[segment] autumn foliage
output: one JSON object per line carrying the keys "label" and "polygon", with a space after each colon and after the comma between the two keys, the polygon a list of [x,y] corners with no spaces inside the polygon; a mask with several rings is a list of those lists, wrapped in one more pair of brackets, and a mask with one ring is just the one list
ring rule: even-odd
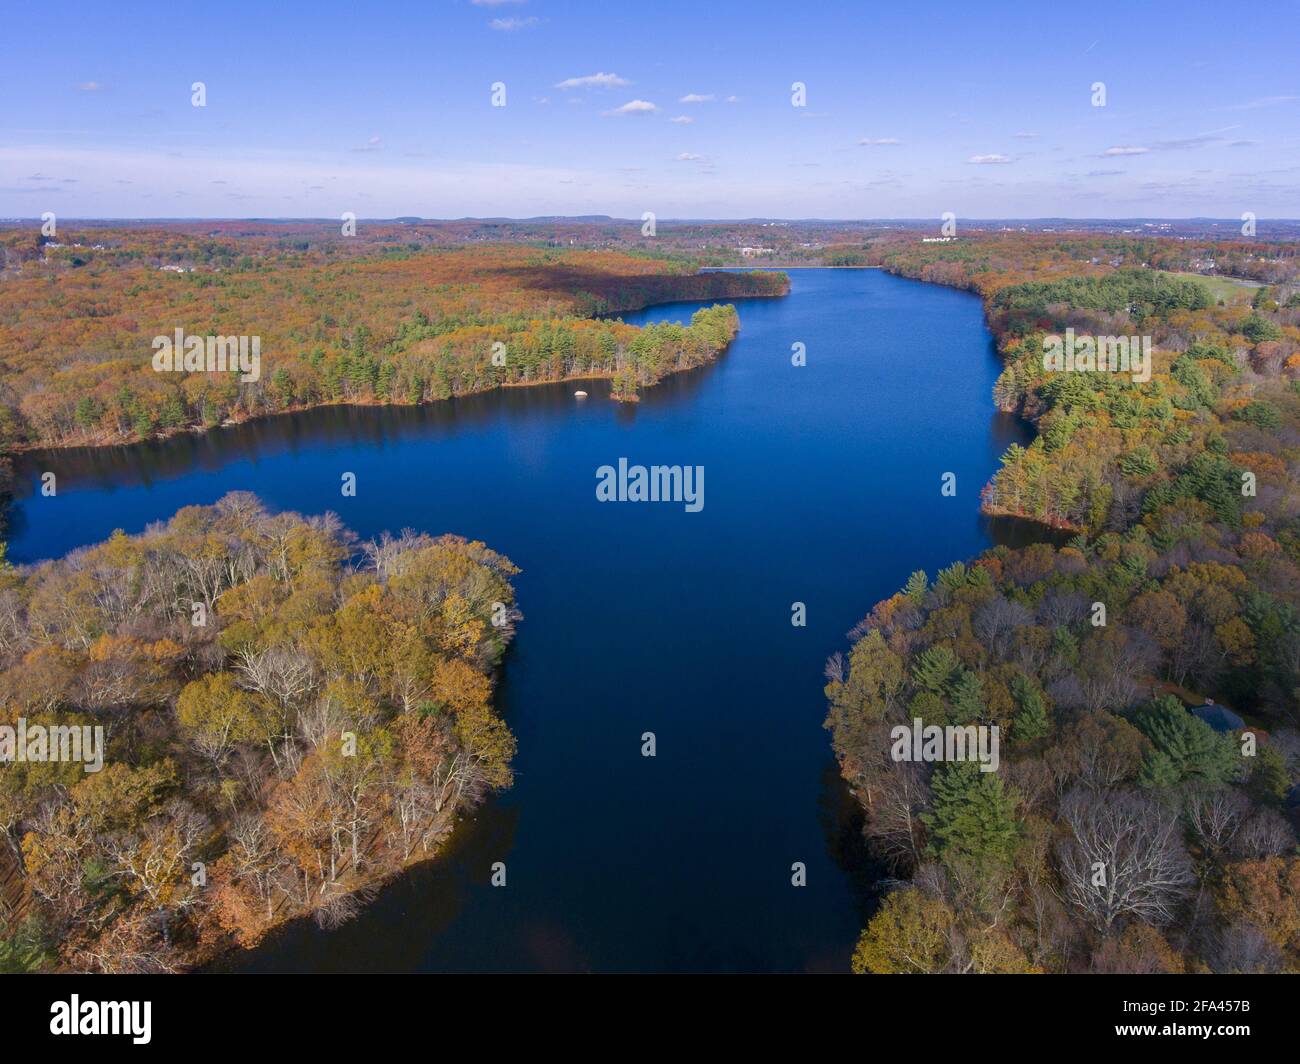
{"label": "autumn foliage", "polygon": [[[69,234],[53,249],[38,236],[3,234],[8,268],[0,272],[0,443],[16,446],[111,443],[330,403],[422,403],[509,385],[588,377],[613,378],[615,398],[632,399],[667,374],[706,363],[728,344],[738,328],[734,311],[722,305],[698,313],[690,325],[627,326],[609,315],[668,300],[712,300],[784,293],[788,284],[782,274],[699,272],[685,261],[608,251],[507,246],[441,248],[417,241],[403,242],[400,227],[352,241],[314,229],[290,232],[264,225],[234,236],[221,227],[200,232],[192,225],[165,228],[95,229]],[[257,336],[261,354],[260,379],[245,381],[232,372],[155,372],[153,340],[181,329],[188,336]]]}
{"label": "autumn foliage", "polygon": [[492,708],[493,676],[519,619],[509,582],[515,567],[479,542],[411,534],[358,545],[335,518],[267,513],[253,496],[232,493],[211,507],[188,507],[139,537],[120,535],[58,561],[0,572],[0,697],[6,719],[102,725],[106,735],[105,766],[94,773],[75,763],[10,763],[0,773],[0,822],[7,861],[21,861],[27,902],[48,946],[47,965],[91,971],[182,970],[230,943],[251,944],[278,922],[308,913],[330,922],[348,914],[353,893],[434,852],[459,815],[491,791],[510,785],[514,739]]}
{"label": "autumn foliage", "polygon": [[[1198,279],[1157,272],[1151,263],[1181,266],[1187,249],[1172,241],[1037,235],[984,237],[938,246],[894,239],[870,252],[896,273],[969,288],[983,296],[1005,365],[994,399],[1039,429],[1032,445],[1010,447],[982,500],[987,513],[1022,517],[1078,534],[1016,549],[1001,546],[930,576],[920,571],[854,629],[852,650],[828,665],[828,720],[842,773],[863,806],[871,849],[900,881],[862,931],[853,966],[862,972],[1267,972],[1300,970],[1294,794],[1300,751],[1300,515],[1294,494],[1300,463],[1300,393],[1288,355],[1300,349],[1300,314],[1293,255],[1253,266],[1256,275],[1285,283],[1221,300]],[[1003,757],[997,773],[983,774],[966,765],[893,760],[891,728],[919,719],[930,725],[998,727]],[[1050,371],[1043,366],[1044,336],[1071,328],[1081,335],[1152,335],[1155,371],[1145,383],[1120,373]],[[1209,699],[1232,706],[1247,726],[1214,728],[1191,711]],[[1217,256],[1247,266],[1247,253],[1229,244]]]}

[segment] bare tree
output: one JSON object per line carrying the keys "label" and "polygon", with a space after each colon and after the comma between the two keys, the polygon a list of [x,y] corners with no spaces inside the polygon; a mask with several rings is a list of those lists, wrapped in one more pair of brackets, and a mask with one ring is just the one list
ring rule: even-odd
{"label": "bare tree", "polygon": [[1285,817],[1271,809],[1264,808],[1258,810],[1246,820],[1231,842],[1234,855],[1255,860],[1290,852],[1296,847],[1296,837]]}
{"label": "bare tree", "polygon": [[1009,652],[1011,636],[1015,629],[1031,624],[1033,620],[1032,614],[1025,606],[995,595],[976,611],[973,628],[976,635],[995,660],[1004,660]]}
{"label": "bare tree", "polygon": [[173,799],[159,815],[149,820],[140,831],[110,836],[105,842],[105,849],[132,888],[146,898],[155,911],[186,908],[195,901],[196,889],[191,882],[191,864],[211,835],[212,827],[206,816],[183,799]]}
{"label": "bare tree", "polygon": [[266,919],[268,923],[273,919],[274,911],[275,885],[282,875],[289,871],[289,862],[273,837],[264,819],[257,814],[245,812],[236,817],[228,830],[229,846],[227,852],[235,881],[248,886],[266,907]]}
{"label": "bare tree", "polygon": [[1058,846],[1058,865],[1064,897],[1101,931],[1108,932],[1120,921],[1131,917],[1156,926],[1170,922],[1195,879],[1181,837],[1177,813],[1135,792],[1125,791],[1106,796],[1077,788],[1065,795],[1060,808],[1061,819],[1070,827],[1071,837]]}
{"label": "bare tree", "polygon": [[314,748],[319,749],[322,745],[337,742],[341,733],[349,722],[341,707],[334,699],[322,697],[318,699],[298,717],[299,734]]}
{"label": "bare tree", "polygon": [[1284,960],[1276,943],[1255,924],[1243,920],[1231,925],[1218,935],[1207,959],[1213,972],[1217,974],[1277,974],[1283,970]]}
{"label": "bare tree", "polygon": [[17,590],[7,589],[0,593],[0,655],[7,659],[18,656],[30,646],[30,641],[22,602]]}
{"label": "bare tree", "polygon": [[1037,622],[1051,629],[1058,627],[1072,627],[1082,622],[1090,613],[1091,603],[1088,597],[1081,592],[1069,591],[1052,591],[1045,595],[1037,609]]}
{"label": "bare tree", "polygon": [[239,652],[235,668],[240,674],[244,686],[274,699],[285,708],[295,708],[314,691],[317,681],[315,669],[311,657],[300,651],[280,646],[275,646],[262,650],[246,649]]}
{"label": "bare tree", "polygon": [[1205,624],[1189,623],[1179,641],[1172,649],[1169,662],[1170,676],[1178,684],[1184,684],[1189,677],[1201,685],[1207,684],[1218,673],[1219,665],[1215,658],[1217,651],[1213,630]]}
{"label": "bare tree", "polygon": [[1230,787],[1195,791],[1186,801],[1184,812],[1192,832],[1210,856],[1217,856],[1227,849],[1247,818],[1251,808],[1249,800],[1237,790]]}
{"label": "bare tree", "polygon": [[386,531],[377,539],[365,543],[362,548],[368,564],[381,581],[385,581],[391,576],[401,573],[403,556],[409,552],[429,546],[434,542],[428,535],[415,533],[411,528],[404,528],[398,537],[394,537]]}
{"label": "bare tree", "polygon": [[925,835],[920,815],[929,805],[929,790],[923,768],[914,762],[891,762],[883,772],[874,772],[867,831],[882,857],[897,871],[905,871],[919,864]]}

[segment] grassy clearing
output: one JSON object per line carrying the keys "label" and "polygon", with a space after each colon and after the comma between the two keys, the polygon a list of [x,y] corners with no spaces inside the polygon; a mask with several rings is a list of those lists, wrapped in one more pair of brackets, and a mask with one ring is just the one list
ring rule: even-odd
{"label": "grassy clearing", "polygon": [[1248,303],[1252,300],[1255,290],[1261,287],[1260,283],[1253,281],[1187,272],[1171,272],[1173,276],[1199,281],[1207,287],[1216,302],[1221,301],[1226,304],[1241,303]]}

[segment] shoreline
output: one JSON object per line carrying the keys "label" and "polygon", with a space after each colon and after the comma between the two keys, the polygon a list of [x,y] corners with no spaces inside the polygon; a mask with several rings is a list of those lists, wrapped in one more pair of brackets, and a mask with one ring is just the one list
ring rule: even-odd
{"label": "shoreline", "polygon": [[[343,399],[292,405],[278,410],[255,413],[209,425],[192,424],[154,432],[149,435],[94,441],[60,442],[43,441],[11,443],[7,452],[10,457],[80,449],[95,450],[165,441],[187,435],[202,436],[218,428],[237,427],[254,421],[333,407],[399,407],[414,408],[428,406],[458,398],[486,394],[505,388],[525,388],[576,381],[613,380],[616,373],[596,373],[584,372],[547,380],[498,382],[490,386],[418,402],[366,399]],[[786,298],[790,293],[789,283],[780,294],[745,293],[712,301],[687,298],[659,300],[587,317],[575,317],[575,320],[621,320],[620,315],[678,303],[709,303],[717,307],[743,300]],[[697,367],[685,367],[671,370],[656,381],[642,387],[652,388],[664,379]],[[713,355],[711,361],[721,356],[735,339],[735,335]],[[615,399],[619,402],[637,402],[633,399]]]}
{"label": "shoreline", "polygon": [[[280,935],[290,933],[288,929],[301,926],[303,933],[314,933],[311,925],[298,923],[314,916],[311,910],[294,912],[268,926],[258,938],[248,943],[230,941],[214,947],[212,952],[198,956],[185,971],[196,974],[229,964],[238,964],[241,958],[251,954]],[[392,869],[376,879],[360,882],[339,893],[359,897],[359,903],[368,906],[369,892],[385,888],[407,872],[446,859],[448,851],[465,832],[455,830],[462,825],[458,823],[449,829],[437,848],[413,861]],[[364,407],[432,405],[432,400],[424,404],[366,402],[317,404],[298,411],[280,411],[275,413],[304,413],[325,406],[359,406]],[[524,382],[497,387],[533,387],[540,384],[563,384],[564,380]],[[597,380],[610,378],[599,376],[574,376],[565,380]],[[135,443],[152,441],[133,441],[129,443],[92,448],[98,450],[113,446],[131,446]],[[466,394],[483,396],[496,388]],[[695,368],[708,368],[716,359]],[[467,810],[471,815],[463,819],[475,819],[474,810]],[[250,418],[229,427],[234,427],[254,419]],[[859,267],[842,267],[852,270]]]}
{"label": "shoreline", "polygon": [[[170,441],[187,435],[199,437],[208,435],[217,429],[235,428],[257,422],[333,408],[354,408],[363,409],[392,407],[410,409],[429,407],[456,399],[487,395],[500,390],[521,389],[586,381],[614,381],[614,373],[580,373],[549,380],[501,382],[492,386],[419,402],[348,399],[297,405],[283,409],[229,419],[211,426],[184,426],[143,437],[97,442],[11,444],[8,454],[11,458],[22,456],[26,461],[42,454],[81,450],[102,451]],[[789,270],[878,270],[897,278],[968,293],[981,299],[984,325],[992,337],[998,357],[1002,358],[1001,339],[992,329],[989,313],[989,301],[971,286],[911,277],[882,265],[819,266],[815,265],[757,267],[752,271],[744,267],[702,267],[699,272],[785,272]],[[994,518],[1009,518],[1053,532],[1080,532],[1074,527],[1060,527],[1033,517],[987,507],[981,499],[979,514]],[[707,303],[707,301],[688,299],[654,300],[643,305],[597,315],[592,320],[617,320],[620,315],[678,303]],[[780,295],[751,294],[729,297],[728,301],[786,298],[791,294],[788,283]],[[1037,422],[1025,416],[1023,410],[1003,411],[995,402],[994,409],[1014,416],[1038,435]],[[17,498],[12,490],[0,502],[0,521]],[[662,381],[696,367],[671,370],[648,388],[652,388]],[[711,364],[724,354],[735,340],[734,335],[706,365]],[[624,399],[610,395],[611,402],[631,405],[639,402],[639,397]]]}

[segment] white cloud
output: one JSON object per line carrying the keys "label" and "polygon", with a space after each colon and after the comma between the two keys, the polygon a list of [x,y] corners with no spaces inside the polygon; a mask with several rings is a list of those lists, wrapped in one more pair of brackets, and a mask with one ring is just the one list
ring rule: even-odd
{"label": "white cloud", "polygon": [[1242,104],[1225,107],[1219,110],[1249,110],[1278,105],[1300,99],[1297,95],[1276,95],[1255,99]]}
{"label": "white cloud", "polygon": [[[57,200],[68,217],[153,218],[173,213],[169,201],[193,217],[336,217],[349,208],[374,219],[416,214],[432,218],[604,214],[635,220],[651,202],[660,218],[787,217],[913,217],[917,194],[940,202],[952,192],[940,179],[911,172],[890,184],[883,178],[849,190],[837,182],[808,180],[828,171],[779,166],[755,168],[736,181],[712,185],[710,161],[673,163],[678,152],[662,149],[658,167],[609,167],[586,157],[558,167],[511,163],[478,163],[449,159],[437,168],[389,149],[369,154],[327,153],[280,148],[261,150],[209,146],[176,159],[162,147],[77,148],[37,141],[19,147],[0,143],[0,175],[45,175],[43,181],[10,181],[22,190],[0,187],[0,216],[34,217]],[[974,182],[969,214],[982,217],[1112,216],[1231,217],[1242,192],[1237,177],[1190,179],[1183,188],[1145,188],[1118,174],[1084,180],[1081,173],[1071,189],[1058,183]],[[1260,217],[1285,217],[1294,212],[1294,184],[1277,181],[1263,186],[1250,203]],[[82,177],[79,184],[59,185],[63,174]],[[215,172],[230,184],[208,184]],[[182,188],[189,195],[171,199]]]}
{"label": "white cloud", "polygon": [[680,98],[678,102],[683,103],[701,103],[714,101],[717,97],[713,94],[704,94],[688,93]]}
{"label": "white cloud", "polygon": [[977,164],[1006,164],[1012,161],[1008,156],[994,153],[988,154],[974,155],[967,160],[968,163]]}
{"label": "white cloud", "polygon": [[863,138],[858,141],[859,146],[892,146],[899,145],[903,142],[896,138]]}
{"label": "white cloud", "polygon": [[651,102],[639,99],[635,99],[610,111],[603,112],[608,116],[654,113],[658,110],[657,106]]}
{"label": "white cloud", "polygon": [[[519,164],[454,163],[434,171],[419,161],[397,162],[380,153],[347,155],[341,179],[354,190],[347,195],[319,188],[337,189],[334,164],[317,158],[273,153],[210,152],[181,159],[157,150],[93,150],[45,146],[0,147],[0,172],[36,173],[80,172],[95,175],[95,181],[62,188],[66,214],[82,217],[157,215],[156,198],[184,188],[197,200],[193,209],[212,217],[228,217],[232,208],[224,203],[232,186],[241,190],[240,215],[285,216],[284,191],[301,188],[296,208],[287,213],[301,217],[335,217],[348,207],[346,199],[364,189],[375,206],[375,217],[405,214],[488,215],[499,213],[501,205],[519,203],[520,214],[580,214],[580,201],[556,200],[553,189],[566,178],[592,184],[606,176],[599,170]],[[16,191],[0,190],[0,214],[22,213]],[[209,186],[211,172],[221,172],[228,186]],[[103,189],[112,185],[134,190],[113,192],[111,205]]]}
{"label": "white cloud", "polygon": [[690,124],[695,121],[692,117],[684,115],[678,115],[669,120],[676,124]]}
{"label": "white cloud", "polygon": [[1021,131],[1013,134],[1014,139],[1036,139],[1042,135],[1035,132],[1027,132]]}
{"label": "white cloud", "polygon": [[694,153],[686,152],[682,152],[676,157],[679,162],[697,162],[703,160],[703,156]]}
{"label": "white cloud", "polygon": [[1155,142],[1153,148],[1157,150],[1175,150],[1197,148],[1221,143],[1224,139],[1221,134],[1237,129],[1239,125],[1233,125],[1188,137],[1167,139]]}
{"label": "white cloud", "polygon": [[81,92],[101,92],[106,91],[106,86],[100,83],[93,81],[77,84],[76,89]]}
{"label": "white cloud", "polygon": [[556,84],[555,88],[563,90],[587,87],[616,87],[630,85],[630,81],[612,73],[599,72],[591,75],[570,78]]}
{"label": "white cloud", "polygon": [[509,32],[530,28],[538,24],[540,20],[536,17],[531,16],[523,18],[510,17],[504,18],[496,18],[489,21],[488,25],[493,30]]}
{"label": "white cloud", "polygon": [[1124,156],[1145,154],[1149,152],[1150,148],[1139,146],[1115,146],[1105,149],[1104,156]]}

